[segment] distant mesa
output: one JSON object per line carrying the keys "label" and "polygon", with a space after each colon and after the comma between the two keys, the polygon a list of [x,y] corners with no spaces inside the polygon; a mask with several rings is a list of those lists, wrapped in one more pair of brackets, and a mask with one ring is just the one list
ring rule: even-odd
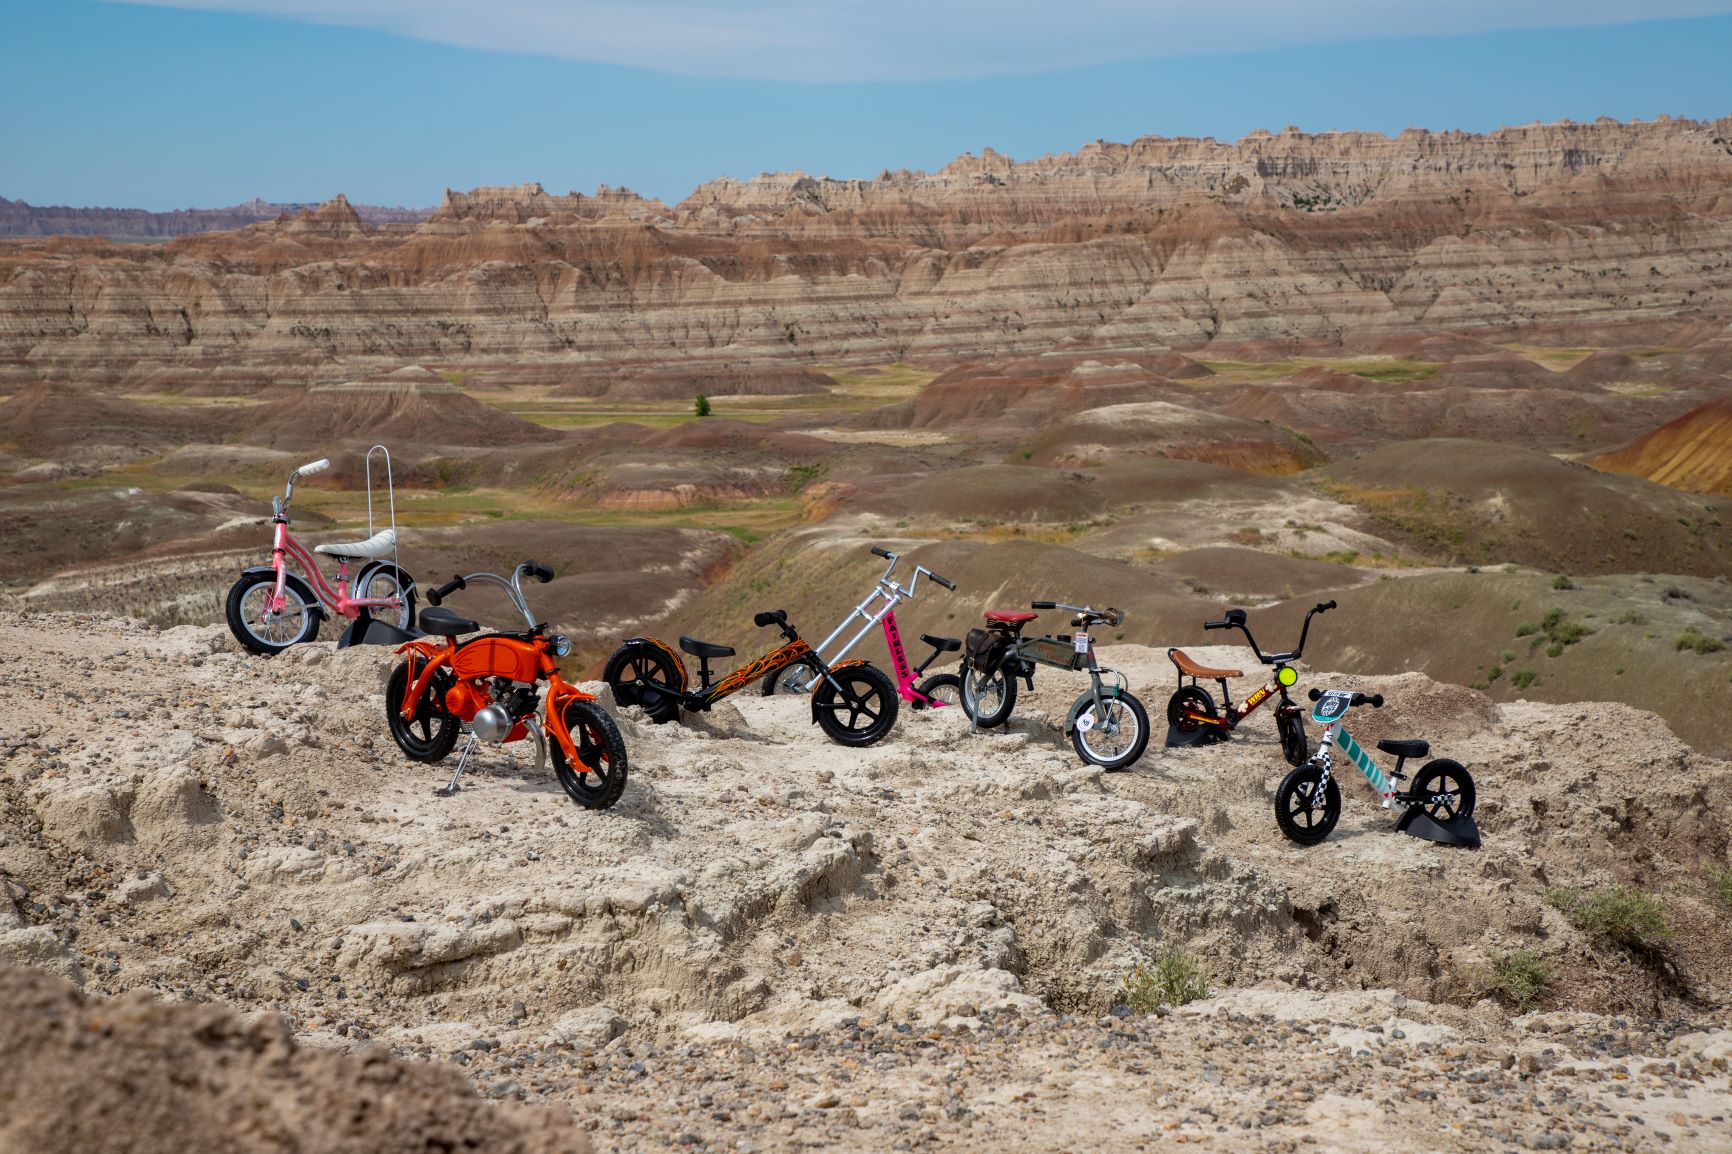
{"label": "distant mesa", "polygon": [[1675,488],[1713,494],[1732,495],[1732,396],[1719,397],[1619,448],[1592,459],[1591,463],[1601,469],[1641,477]]}
{"label": "distant mesa", "polygon": [[[251,225],[292,218],[301,213],[320,210],[331,204],[275,203],[256,198],[228,208],[179,210],[162,212],[122,208],[78,208],[63,206],[42,207],[0,197],[0,237],[96,236],[120,239],[163,239],[221,231],[231,231]],[[433,210],[369,205],[350,206],[355,215],[369,226],[418,224],[432,215]],[[342,195],[333,199],[349,203]]]}

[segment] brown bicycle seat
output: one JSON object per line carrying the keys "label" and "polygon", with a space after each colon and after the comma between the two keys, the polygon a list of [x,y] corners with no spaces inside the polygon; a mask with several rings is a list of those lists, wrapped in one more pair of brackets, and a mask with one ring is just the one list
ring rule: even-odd
{"label": "brown bicycle seat", "polygon": [[1037,618],[1038,613],[1023,611],[998,611],[986,611],[983,615],[986,621],[1010,625],[1019,625]]}
{"label": "brown bicycle seat", "polygon": [[1213,668],[1200,665],[1179,649],[1171,648],[1167,651],[1169,657],[1182,674],[1196,678],[1215,680],[1238,678],[1243,677],[1243,671],[1235,669]]}

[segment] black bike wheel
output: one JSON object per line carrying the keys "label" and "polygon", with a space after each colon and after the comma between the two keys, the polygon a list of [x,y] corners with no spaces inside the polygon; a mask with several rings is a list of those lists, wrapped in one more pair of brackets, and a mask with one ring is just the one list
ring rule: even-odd
{"label": "black bike wheel", "polygon": [[829,738],[842,745],[858,747],[874,744],[890,732],[898,716],[899,700],[895,687],[886,674],[870,665],[851,665],[827,674],[813,693],[817,722]]}
{"label": "black bike wheel", "polygon": [[991,728],[1007,722],[1015,706],[1019,684],[1004,665],[989,674],[984,674],[964,665],[961,674],[962,687],[961,704],[976,725],[982,728]]}
{"label": "black bike wheel", "polygon": [[679,713],[680,703],[677,688],[683,678],[673,659],[662,647],[635,640],[620,646],[610,657],[604,668],[602,679],[608,684],[618,706],[640,706],[652,722],[662,723],[672,720]]}
{"label": "black bike wheel", "polygon": [[365,599],[399,598],[401,603],[398,611],[394,614],[387,610],[368,610],[370,617],[405,631],[413,629],[416,621],[417,597],[416,587],[412,576],[391,562],[373,562],[358,575],[356,583],[358,597]]}
{"label": "black bike wheel", "polygon": [[[927,677],[917,687],[917,692],[933,702],[932,708],[961,707],[962,681],[958,674],[944,673]],[[927,702],[917,699],[912,703],[916,711],[927,707]]]}
{"label": "black bike wheel", "polygon": [[1214,718],[1219,716],[1217,707],[1210,694],[1199,686],[1191,685],[1181,687],[1172,694],[1167,705],[1167,717],[1170,726],[1178,735],[1193,736],[1208,727],[1189,714],[1199,714]]}
{"label": "black bike wheel", "polygon": [[237,641],[254,655],[273,656],[295,645],[316,640],[320,623],[319,603],[311,588],[298,576],[287,574],[285,578],[285,607],[279,614],[267,613],[266,608],[274,594],[276,577],[272,572],[244,574],[229,590],[225,608],[227,622]]}
{"label": "black bike wheel", "polygon": [[1073,746],[1083,760],[1110,772],[1126,769],[1142,756],[1149,742],[1149,720],[1144,706],[1135,696],[1118,689],[1102,690],[1102,704],[1098,715],[1093,699],[1079,712],[1071,734]]}
{"label": "black bike wheel", "polygon": [[385,700],[388,727],[393,738],[404,754],[412,760],[431,763],[440,761],[450,753],[456,742],[461,726],[458,718],[447,711],[444,705],[445,694],[455,682],[453,676],[444,668],[438,669],[425,690],[412,718],[404,721],[400,707],[409,688],[408,662],[397,664],[387,681]]}
{"label": "black bike wheel", "polygon": [[1416,776],[1411,793],[1427,816],[1440,823],[1472,815],[1476,800],[1475,786],[1470,773],[1456,761],[1449,759],[1437,759],[1426,764]]}
{"label": "black bike wheel", "polygon": [[783,695],[806,695],[811,685],[822,672],[815,660],[803,659],[794,662],[773,674],[762,679],[762,696]]}
{"label": "black bike wheel", "polygon": [[612,718],[594,702],[573,700],[562,706],[561,716],[577,749],[579,764],[572,765],[557,738],[549,741],[556,777],[571,799],[584,808],[599,810],[609,808],[619,800],[626,785],[628,773],[628,757],[624,740]]}
{"label": "black bike wheel", "polygon": [[1302,710],[1294,709],[1288,713],[1284,707],[1277,710],[1276,721],[1284,757],[1289,765],[1296,768],[1304,765],[1310,758],[1309,739],[1304,727]]}
{"label": "black bike wheel", "polygon": [[1332,831],[1340,818],[1341,800],[1339,788],[1332,775],[1325,783],[1321,766],[1307,764],[1289,772],[1278,787],[1274,801],[1277,825],[1286,837],[1297,844],[1309,846],[1322,842]]}

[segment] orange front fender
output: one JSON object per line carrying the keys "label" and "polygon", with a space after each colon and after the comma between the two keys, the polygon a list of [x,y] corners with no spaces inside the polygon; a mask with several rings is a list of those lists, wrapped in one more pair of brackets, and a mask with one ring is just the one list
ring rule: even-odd
{"label": "orange front fender", "polygon": [[[450,664],[450,650],[431,650],[420,648],[424,643],[419,641],[408,643],[399,652],[410,650],[405,659],[410,684],[400,707],[400,715],[405,722],[412,720],[429,683],[437,669]],[[417,657],[422,658],[421,668],[417,674]]]}

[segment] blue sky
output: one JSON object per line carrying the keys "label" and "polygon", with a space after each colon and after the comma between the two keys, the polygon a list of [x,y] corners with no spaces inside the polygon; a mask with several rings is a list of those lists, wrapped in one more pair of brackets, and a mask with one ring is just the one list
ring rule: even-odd
{"label": "blue sky", "polygon": [[[1020,158],[1151,133],[1235,138],[1252,129],[1489,129],[1536,119],[1732,115],[1732,0],[1574,0],[1444,0],[1422,5],[1386,0],[880,0],[611,0],[139,0],[0,0],[0,195],[36,203],[167,208],[232,204],[246,199],[317,200],[339,191],[366,203],[433,205],[445,188],[539,180],[554,192],[620,184],[673,201],[713,176],[796,168],[824,176],[873,176],[886,167],[932,168],[987,145]],[[1633,13],[1678,17],[1618,23]]]}

